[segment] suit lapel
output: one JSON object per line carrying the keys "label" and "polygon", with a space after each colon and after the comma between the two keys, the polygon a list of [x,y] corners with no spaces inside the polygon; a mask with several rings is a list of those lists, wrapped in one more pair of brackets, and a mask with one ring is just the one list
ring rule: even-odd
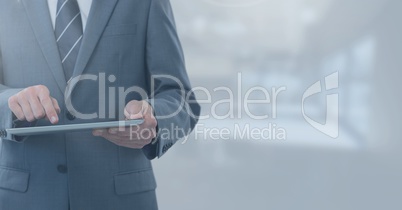
{"label": "suit lapel", "polygon": [[104,30],[113,11],[118,0],[94,0],[92,3],[91,10],[88,18],[80,51],[78,56],[77,61],[74,72],[74,76],[77,76],[81,74],[85,68]]}
{"label": "suit lapel", "polygon": [[30,0],[22,0],[24,6],[27,13],[35,35],[39,45],[46,60],[53,76],[57,83],[60,90],[64,92],[66,85],[66,81],[63,70],[57,44],[55,39],[54,32],[49,13],[49,9],[46,0],[40,0],[36,1]]}
{"label": "suit lapel", "polygon": [[79,77],[83,72],[89,60],[92,55],[105,28],[118,0],[94,0],[92,3],[91,10],[87,22],[82,43],[75,67],[73,75],[74,79],[69,82],[68,88],[66,91],[66,97],[69,97],[76,84],[79,80]]}

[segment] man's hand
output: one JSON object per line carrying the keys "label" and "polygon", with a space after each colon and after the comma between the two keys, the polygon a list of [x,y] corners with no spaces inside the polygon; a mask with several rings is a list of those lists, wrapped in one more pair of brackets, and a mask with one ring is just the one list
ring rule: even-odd
{"label": "man's hand", "polygon": [[144,101],[138,101],[134,100],[129,102],[126,106],[124,110],[124,114],[127,120],[138,119],[142,119],[145,121],[140,125],[132,127],[120,128],[98,129],[93,130],[93,136],[100,136],[108,140],[117,145],[130,148],[136,149],[140,149],[147,145],[151,143],[152,139],[156,138],[156,132],[157,122],[154,116],[152,107],[148,102]]}
{"label": "man's hand", "polygon": [[8,101],[9,108],[20,121],[24,121],[25,120],[31,122],[41,119],[46,118],[53,124],[59,123],[58,113],[60,113],[60,108],[56,99],[52,98],[50,95],[49,89],[46,86],[40,85],[29,87],[10,97]]}

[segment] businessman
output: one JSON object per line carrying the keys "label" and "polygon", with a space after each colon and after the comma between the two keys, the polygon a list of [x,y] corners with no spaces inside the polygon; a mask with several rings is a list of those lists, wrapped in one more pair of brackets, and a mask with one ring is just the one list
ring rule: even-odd
{"label": "businessman", "polygon": [[[0,128],[47,126],[54,124],[73,124],[128,119],[144,119],[144,123],[134,128],[113,128],[27,136],[13,136],[8,134],[0,139],[0,210],[99,210],[158,209],[155,193],[156,184],[150,160],[163,155],[175,142],[189,133],[195,126],[200,109],[191,90],[169,0],[0,0]],[[170,129],[186,131],[178,135],[160,135],[160,131],[174,131]]]}

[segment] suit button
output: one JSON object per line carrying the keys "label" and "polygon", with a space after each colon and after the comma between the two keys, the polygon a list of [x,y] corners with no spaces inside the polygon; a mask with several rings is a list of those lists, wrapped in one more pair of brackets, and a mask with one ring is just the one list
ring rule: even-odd
{"label": "suit button", "polygon": [[67,111],[66,115],[67,119],[71,121],[76,119],[76,117],[74,115]]}
{"label": "suit button", "polygon": [[58,172],[64,174],[68,173],[67,172],[67,166],[63,165],[58,165],[57,168]]}

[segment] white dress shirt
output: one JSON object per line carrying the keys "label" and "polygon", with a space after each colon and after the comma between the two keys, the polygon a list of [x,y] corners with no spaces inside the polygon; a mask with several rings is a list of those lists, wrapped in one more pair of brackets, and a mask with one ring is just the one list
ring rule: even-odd
{"label": "white dress shirt", "polygon": [[[90,10],[92,4],[92,0],[77,0],[81,13],[81,14],[83,29],[85,31],[87,21]],[[47,0],[50,14],[53,26],[54,29],[55,27],[56,17],[56,13],[58,0]]]}

